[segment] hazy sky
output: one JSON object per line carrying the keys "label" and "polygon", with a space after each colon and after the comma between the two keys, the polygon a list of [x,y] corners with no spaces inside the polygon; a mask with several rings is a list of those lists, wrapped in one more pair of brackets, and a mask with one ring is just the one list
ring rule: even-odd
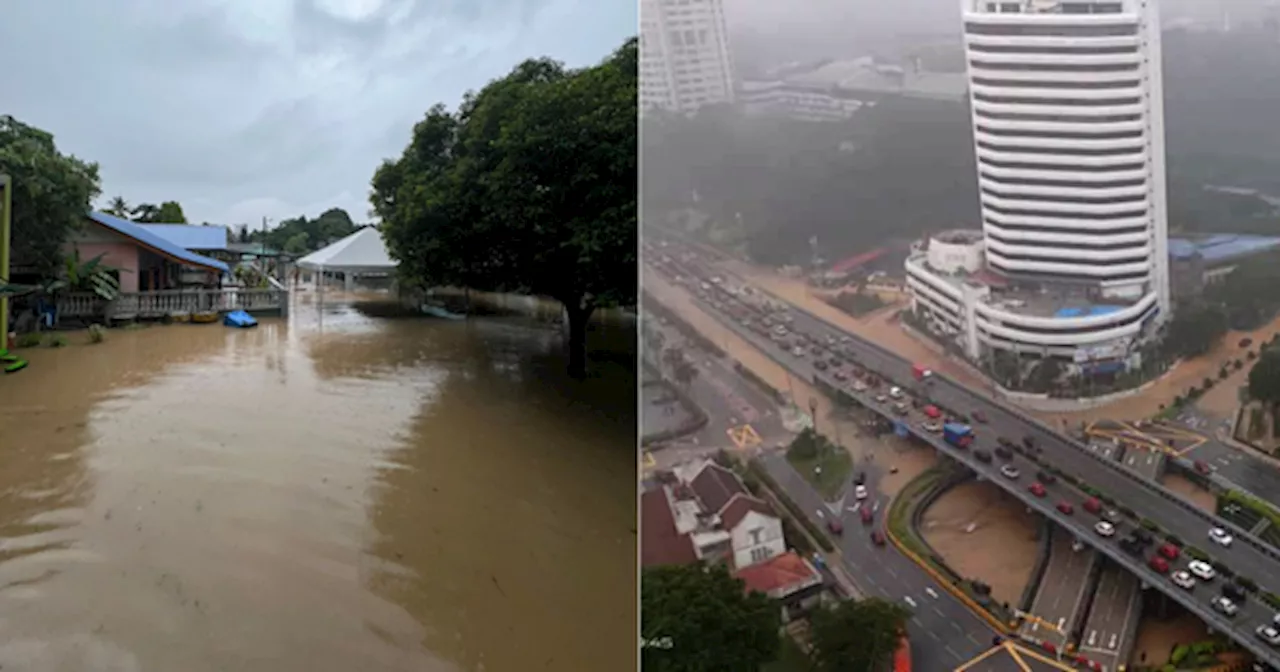
{"label": "hazy sky", "polygon": [[120,194],[131,203],[179,200],[190,220],[232,224],[320,213],[331,206],[345,207],[358,222],[366,218],[369,179],[381,158],[400,155],[414,124],[436,101],[455,107],[466,90],[479,88],[526,58],[547,55],[575,66],[595,64],[637,31],[636,2],[599,0],[45,0],[7,3],[0,21],[0,61],[5,62],[0,112],[54,133],[61,150],[101,164],[105,199]]}

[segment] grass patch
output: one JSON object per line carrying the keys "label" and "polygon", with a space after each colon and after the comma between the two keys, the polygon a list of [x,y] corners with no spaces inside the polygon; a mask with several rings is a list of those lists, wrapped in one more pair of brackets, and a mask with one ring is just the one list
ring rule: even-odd
{"label": "grass patch", "polygon": [[1218,496],[1217,507],[1218,514],[1224,518],[1231,521],[1247,531],[1251,530],[1262,519],[1270,520],[1270,524],[1261,535],[1262,540],[1274,545],[1280,546],[1280,512],[1267,503],[1234,490],[1229,490]]}
{"label": "grass patch", "polygon": [[806,428],[793,440],[786,453],[787,461],[816,488],[826,501],[832,501],[849,480],[852,472],[852,457],[846,450],[827,439],[810,428]]}
{"label": "grass patch", "polygon": [[896,538],[920,557],[926,559],[931,555],[931,550],[917,535],[911,521],[916,502],[922,495],[932,489],[945,473],[943,467],[934,467],[927,470],[903,486],[892,501],[887,517],[887,523]]}
{"label": "grass patch", "polygon": [[790,636],[782,635],[778,656],[776,660],[761,667],[760,672],[811,672],[812,664],[809,658],[797,642]]}

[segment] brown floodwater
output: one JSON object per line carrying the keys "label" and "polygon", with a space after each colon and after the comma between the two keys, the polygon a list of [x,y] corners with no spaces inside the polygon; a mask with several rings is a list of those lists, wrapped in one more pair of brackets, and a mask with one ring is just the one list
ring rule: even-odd
{"label": "brown floodwater", "polygon": [[520,318],[451,321],[374,318],[329,297],[322,312],[303,295],[288,318],[266,318],[252,331],[214,325],[175,325],[110,331],[104,344],[88,344],[85,332],[68,334],[69,346],[18,351],[31,362],[25,371],[0,378],[0,670],[308,671],[347,670],[623,671],[636,669],[635,402],[634,341],[626,327],[598,327],[592,334],[593,375],[586,381],[569,381],[558,331]]}

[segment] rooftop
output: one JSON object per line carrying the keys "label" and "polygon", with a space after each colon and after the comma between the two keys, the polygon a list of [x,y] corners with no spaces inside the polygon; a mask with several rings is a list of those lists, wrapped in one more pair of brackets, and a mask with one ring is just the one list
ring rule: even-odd
{"label": "rooftop", "polygon": [[777,517],[769,504],[752,496],[739,494],[735,495],[720,514],[721,523],[725,529],[732,530],[752,511],[769,516]]}
{"label": "rooftop", "polygon": [[665,486],[643,492],[641,499],[641,565],[646,567],[651,566],[693,563],[698,559],[689,535],[677,532],[667,492]]}
{"label": "rooftop", "polygon": [[709,513],[720,513],[735,495],[749,495],[745,488],[734,472],[715,463],[709,461],[705,465],[689,483],[690,487],[699,499],[705,510]]}
{"label": "rooftop", "polygon": [[823,581],[821,574],[806,560],[793,551],[789,551],[763,562],[745,567],[736,572],[736,576],[744,582],[746,590],[760,592],[775,598],[782,597],[819,583]]}
{"label": "rooftop", "polygon": [[826,86],[853,92],[869,92],[881,94],[898,94],[941,99],[962,99],[966,95],[968,83],[965,73],[933,73],[892,65],[876,64],[870,56],[856,59],[828,61],[809,71],[792,74],[784,78],[785,82],[793,85]]}
{"label": "rooftop", "polygon": [[207,226],[184,224],[138,224],[138,226],[150,231],[176,245],[188,250],[210,251],[215,250],[228,250],[229,234],[227,228],[220,226]]}
{"label": "rooftop", "polygon": [[133,240],[140,246],[184,264],[229,273],[229,267],[223,262],[197,254],[172,242],[141,225],[130,221],[100,212],[89,212],[88,219],[95,223]]}
{"label": "rooftop", "polygon": [[1218,234],[1197,239],[1185,238],[1170,238],[1168,242],[1169,256],[1175,260],[1188,260],[1198,255],[1206,263],[1220,263],[1280,247],[1280,237],[1238,234]]}

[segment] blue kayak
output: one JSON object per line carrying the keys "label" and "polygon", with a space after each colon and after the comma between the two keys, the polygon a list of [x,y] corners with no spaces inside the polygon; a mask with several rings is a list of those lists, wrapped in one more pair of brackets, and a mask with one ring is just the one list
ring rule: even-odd
{"label": "blue kayak", "polygon": [[256,319],[246,312],[242,310],[236,310],[228,313],[224,316],[223,322],[225,326],[237,328],[248,328],[257,326],[258,323]]}

